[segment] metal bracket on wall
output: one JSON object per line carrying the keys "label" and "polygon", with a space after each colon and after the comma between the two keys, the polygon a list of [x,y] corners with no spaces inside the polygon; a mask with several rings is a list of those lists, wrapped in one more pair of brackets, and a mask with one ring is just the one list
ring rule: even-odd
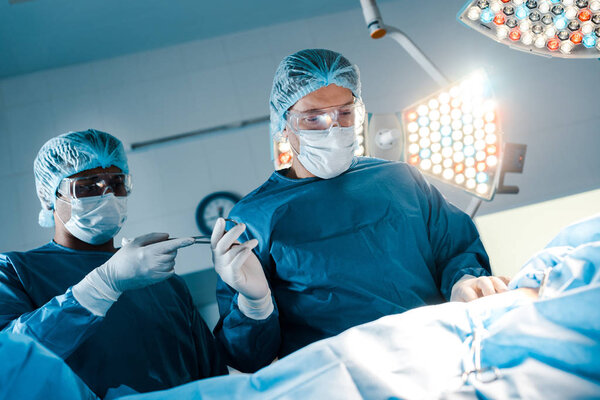
{"label": "metal bracket on wall", "polygon": [[504,154],[502,164],[502,168],[496,193],[499,194],[519,194],[519,186],[505,186],[504,183],[505,173],[521,173],[523,172],[525,157],[527,149],[527,145],[523,144],[509,143],[505,143],[504,150]]}
{"label": "metal bracket on wall", "polygon": [[[504,149],[504,153],[496,194],[519,194],[519,186],[505,186],[504,183],[505,173],[522,173],[523,171],[527,145],[523,144],[505,143]],[[473,198],[465,211],[473,220],[482,203],[482,200],[478,198]]]}
{"label": "metal bracket on wall", "polygon": [[252,119],[244,120],[239,122],[231,123],[208,128],[193,131],[154,139],[130,144],[129,149],[131,151],[136,151],[147,148],[172,142],[190,138],[197,136],[223,131],[239,129],[252,126],[264,124],[270,121],[270,116],[262,116]]}

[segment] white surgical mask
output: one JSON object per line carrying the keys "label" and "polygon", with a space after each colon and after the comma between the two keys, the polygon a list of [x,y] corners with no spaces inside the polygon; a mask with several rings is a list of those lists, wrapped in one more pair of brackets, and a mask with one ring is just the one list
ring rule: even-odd
{"label": "white surgical mask", "polygon": [[[97,196],[71,199],[71,218],[65,223],[61,220],[68,231],[74,236],[84,242],[94,245],[104,244],[117,235],[126,219],[127,209],[127,196],[115,196],[112,192],[101,196]],[[58,200],[65,201],[59,198]]]}
{"label": "white surgical mask", "polygon": [[356,138],[354,126],[348,127],[334,126],[327,130],[302,130],[296,131],[300,141],[300,152],[299,154],[293,149],[296,154],[298,159],[307,170],[314,175],[323,179],[330,179],[340,175],[347,170],[351,165],[355,149],[355,140]]}

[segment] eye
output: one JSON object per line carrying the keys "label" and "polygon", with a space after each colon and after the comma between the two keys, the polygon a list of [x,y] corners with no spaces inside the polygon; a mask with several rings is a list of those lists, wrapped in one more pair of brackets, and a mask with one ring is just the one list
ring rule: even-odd
{"label": "eye", "polygon": [[113,177],[110,181],[110,185],[114,186],[123,185],[124,183],[124,177],[120,176],[116,176],[118,177]]}
{"label": "eye", "polygon": [[305,122],[310,123],[315,123],[319,122],[320,118],[320,116],[314,115],[312,116],[308,116],[304,118]]}
{"label": "eye", "polygon": [[80,184],[76,186],[76,195],[84,197],[84,196],[92,194],[97,193],[99,188],[96,184],[82,185]]}

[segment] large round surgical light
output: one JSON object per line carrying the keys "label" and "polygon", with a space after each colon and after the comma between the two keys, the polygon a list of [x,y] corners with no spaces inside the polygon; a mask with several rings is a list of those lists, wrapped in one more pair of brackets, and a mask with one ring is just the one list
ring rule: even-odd
{"label": "large round surgical light", "polygon": [[468,0],[456,17],[466,25],[499,42],[520,50],[530,52],[541,55],[568,58],[600,58],[600,0],[584,1],[560,0],[473,0]]}
{"label": "large round surgical light", "polygon": [[[497,104],[494,100],[488,79],[483,71],[477,71],[465,79],[427,97],[409,107],[402,112],[402,120],[403,128],[407,133],[404,146],[406,160],[425,174],[462,189],[478,197],[489,200],[493,197],[498,170],[498,161],[501,157],[502,140],[499,126]],[[439,111],[440,119],[434,121],[430,118],[432,111]],[[419,122],[415,125],[415,114]]]}

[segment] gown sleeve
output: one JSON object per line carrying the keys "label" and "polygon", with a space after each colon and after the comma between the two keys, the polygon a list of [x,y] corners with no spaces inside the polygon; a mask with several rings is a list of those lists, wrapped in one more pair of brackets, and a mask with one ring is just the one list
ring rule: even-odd
{"label": "gown sleeve", "polygon": [[26,336],[7,333],[0,333],[0,385],[3,395],[16,399],[30,399],[57,398],[76,400],[100,400],[61,358],[42,346],[30,337]]}
{"label": "gown sleeve", "polygon": [[254,372],[272,362],[276,357],[281,343],[279,319],[279,314],[273,298],[275,308],[271,315],[263,320],[255,320],[244,315],[237,306],[237,300],[238,294],[229,286],[219,279],[217,286],[217,297],[220,315],[220,319],[215,328],[215,335],[227,357],[228,364],[242,372]]}
{"label": "gown sleeve", "polygon": [[34,339],[63,359],[65,359],[97,329],[104,318],[94,315],[77,302],[70,287],[65,293],[53,298],[45,304],[38,308],[33,304],[9,260],[5,256],[0,256],[0,331],[26,335]]}
{"label": "gown sleeve", "polygon": [[474,223],[469,216],[455,206],[448,202],[436,188],[427,182],[416,169],[411,170],[423,192],[422,208],[427,225],[430,244],[435,258],[435,279],[441,293],[449,300],[452,288],[457,281],[466,274],[476,277],[491,275],[489,259]]}

